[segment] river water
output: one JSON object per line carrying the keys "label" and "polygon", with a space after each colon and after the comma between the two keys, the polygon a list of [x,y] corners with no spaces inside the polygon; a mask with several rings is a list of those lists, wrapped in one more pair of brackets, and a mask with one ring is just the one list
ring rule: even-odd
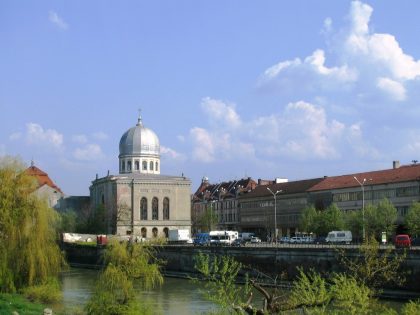
{"label": "river water", "polygon": [[[200,292],[200,285],[192,282],[186,279],[170,278],[166,277],[162,286],[150,291],[143,291],[137,290],[138,299],[143,303],[147,303],[148,308],[153,309],[153,314],[174,315],[193,315],[206,313],[216,309],[214,304],[204,299]],[[61,277],[63,294],[63,300],[62,305],[58,305],[57,308],[66,314],[81,314],[84,306],[90,297],[94,288],[95,282],[99,274],[98,270],[71,268],[70,270],[63,273]]]}

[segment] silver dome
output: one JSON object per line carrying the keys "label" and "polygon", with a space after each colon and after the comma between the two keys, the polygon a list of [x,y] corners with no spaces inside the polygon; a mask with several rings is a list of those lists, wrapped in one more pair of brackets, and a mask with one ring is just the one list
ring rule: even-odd
{"label": "silver dome", "polygon": [[160,156],[160,147],[159,140],[156,134],[150,129],[144,127],[140,117],[136,126],[131,128],[125,132],[121,138],[119,145],[120,157],[125,156]]}

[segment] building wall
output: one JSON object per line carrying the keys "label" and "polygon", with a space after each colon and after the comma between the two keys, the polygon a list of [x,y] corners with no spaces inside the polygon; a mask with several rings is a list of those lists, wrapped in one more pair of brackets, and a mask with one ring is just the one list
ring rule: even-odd
{"label": "building wall", "polygon": [[51,187],[47,185],[44,185],[35,190],[34,194],[38,196],[39,198],[44,199],[45,199],[49,207],[54,208],[57,206],[59,200],[64,197],[64,194]]}
{"label": "building wall", "polygon": [[[190,182],[188,179],[158,180],[139,179],[131,180],[115,179],[117,180],[107,179],[95,181],[91,187],[91,196],[93,208],[103,203],[108,212],[109,228],[109,233],[120,235],[126,235],[131,234],[148,238],[165,236],[165,230],[178,229],[191,229],[190,200]],[[141,198],[147,198],[147,220],[141,220],[140,210]],[[163,220],[163,202],[164,198],[169,198],[169,220]],[[158,202],[158,219],[154,220],[152,214],[152,204],[153,198],[157,198]],[[151,233],[155,228],[156,234]]]}

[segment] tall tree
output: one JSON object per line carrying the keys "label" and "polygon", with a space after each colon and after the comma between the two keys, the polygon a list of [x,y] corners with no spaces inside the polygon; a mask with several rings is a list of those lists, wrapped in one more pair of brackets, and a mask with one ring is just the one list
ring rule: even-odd
{"label": "tall tree", "polygon": [[395,229],[395,225],[397,218],[397,210],[388,199],[384,199],[376,205],[369,204],[365,209],[365,226],[367,235],[374,235],[378,240],[382,232],[386,232],[388,236],[393,233]]}
{"label": "tall tree", "polygon": [[317,227],[318,219],[317,221],[318,213],[313,205],[310,206],[306,207],[302,212],[299,225],[301,231],[304,231],[310,233],[315,233],[319,227]]}
{"label": "tall tree", "polygon": [[409,209],[408,213],[405,218],[405,223],[411,235],[419,236],[420,234],[420,202],[414,202]]}
{"label": "tall tree", "polygon": [[60,250],[56,242],[56,231],[58,216],[54,210],[48,207],[46,200],[39,199],[34,193],[36,186],[34,179],[23,172],[24,168],[22,163],[13,158],[6,157],[0,160],[0,286],[1,292],[13,292],[24,287],[46,283],[49,278],[57,276],[63,260]]}

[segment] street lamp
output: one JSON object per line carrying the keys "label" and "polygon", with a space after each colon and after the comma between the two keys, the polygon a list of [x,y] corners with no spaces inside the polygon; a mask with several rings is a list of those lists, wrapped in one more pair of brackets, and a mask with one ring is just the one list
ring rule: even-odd
{"label": "street lamp", "polygon": [[278,190],[274,193],[268,186],[267,189],[273,196],[274,200],[274,217],[275,235],[275,241],[277,244],[277,220],[276,211],[277,213],[276,206],[276,196],[277,194],[282,192],[282,190]]}
{"label": "street lamp", "polygon": [[[365,202],[364,195],[364,184],[368,181],[365,177],[363,180],[364,181],[359,181],[356,176],[352,177],[356,180],[361,187],[362,191],[362,232],[363,240],[365,240],[365,217],[364,206]],[[371,180],[370,178],[369,181]]]}

